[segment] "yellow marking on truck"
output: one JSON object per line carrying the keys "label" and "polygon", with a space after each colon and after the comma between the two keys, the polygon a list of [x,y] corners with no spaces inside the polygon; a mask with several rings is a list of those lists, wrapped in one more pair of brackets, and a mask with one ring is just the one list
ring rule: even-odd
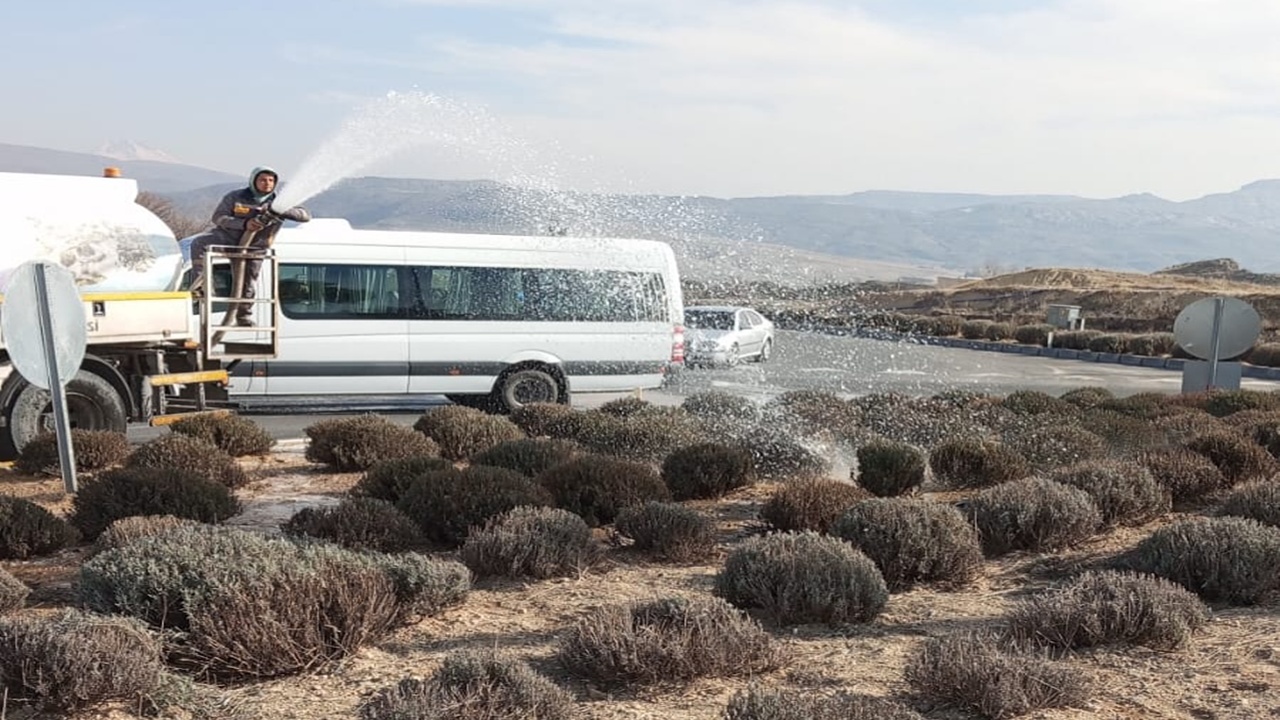
{"label": "yellow marking on truck", "polygon": [[86,301],[126,301],[180,299],[188,299],[191,293],[183,291],[130,291],[128,292],[114,292],[88,293],[82,294],[82,299]]}
{"label": "yellow marking on truck", "polygon": [[[86,293],[81,295],[81,299],[86,302],[101,301],[134,301],[157,300],[191,299],[190,293],[186,291],[130,291],[126,292],[114,292]],[[0,303],[3,303],[4,296],[0,293]]]}
{"label": "yellow marking on truck", "polygon": [[150,376],[148,382],[153,387],[158,387],[179,384],[193,384],[211,382],[228,382],[228,374],[226,370],[211,370],[207,371],[200,371],[180,373],[174,373]]}

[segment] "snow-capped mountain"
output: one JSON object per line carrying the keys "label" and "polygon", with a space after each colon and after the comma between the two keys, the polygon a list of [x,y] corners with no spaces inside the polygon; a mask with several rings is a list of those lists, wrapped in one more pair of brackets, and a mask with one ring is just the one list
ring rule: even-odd
{"label": "snow-capped mountain", "polygon": [[131,140],[114,140],[105,142],[96,150],[95,154],[123,161],[147,161],[179,164],[183,164],[180,160],[162,150],[156,149]]}

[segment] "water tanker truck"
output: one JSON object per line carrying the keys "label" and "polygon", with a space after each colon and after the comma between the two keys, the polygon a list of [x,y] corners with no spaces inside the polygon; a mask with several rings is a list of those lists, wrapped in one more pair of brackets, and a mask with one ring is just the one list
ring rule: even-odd
{"label": "water tanker truck", "polygon": [[[193,414],[228,411],[228,371],[244,358],[272,358],[277,349],[274,321],[270,326],[247,329],[215,324],[214,304],[230,299],[207,291],[198,302],[182,287],[187,265],[173,231],[157,216],[137,202],[137,182],[108,173],[100,177],[0,172],[0,195],[6,198],[7,209],[0,219],[5,252],[0,257],[0,293],[14,271],[26,261],[41,260],[64,266],[74,274],[84,308],[87,344],[83,365],[65,387],[71,428],[124,432],[133,423],[164,425]],[[0,335],[0,460],[10,460],[36,435],[53,430],[50,393],[31,384],[9,363],[8,339]],[[270,317],[276,317],[274,292],[253,301],[270,305]],[[266,263],[271,264],[270,251],[262,251]],[[7,312],[0,295],[0,313]]]}

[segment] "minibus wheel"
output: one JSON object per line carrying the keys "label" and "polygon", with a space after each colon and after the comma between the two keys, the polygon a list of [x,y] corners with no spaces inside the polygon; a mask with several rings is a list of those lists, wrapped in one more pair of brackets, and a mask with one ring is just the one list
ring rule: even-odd
{"label": "minibus wheel", "polygon": [[496,394],[507,411],[533,403],[558,403],[562,394],[560,385],[556,378],[546,371],[532,368],[526,368],[511,372],[502,377]]}

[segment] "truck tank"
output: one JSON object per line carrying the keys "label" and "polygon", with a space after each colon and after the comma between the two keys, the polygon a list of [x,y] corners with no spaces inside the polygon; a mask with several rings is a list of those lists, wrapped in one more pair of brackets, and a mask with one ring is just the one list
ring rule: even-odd
{"label": "truck tank", "polygon": [[176,237],[161,219],[135,201],[139,191],[135,180],[124,178],[0,172],[0,197],[4,198],[6,212],[0,215],[0,237],[5,245],[0,261],[0,291],[4,288],[12,272],[26,261],[41,260],[57,263],[71,270],[82,293],[169,291],[178,288],[184,263]]}

